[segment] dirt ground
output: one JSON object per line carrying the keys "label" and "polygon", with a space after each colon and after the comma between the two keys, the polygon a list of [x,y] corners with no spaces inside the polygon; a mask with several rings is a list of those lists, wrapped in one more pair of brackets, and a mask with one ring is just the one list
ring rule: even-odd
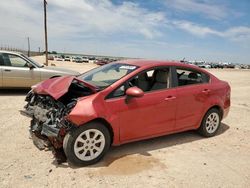
{"label": "dirt ground", "polygon": [[[112,148],[101,162],[92,166],[80,168],[72,167],[65,163],[58,165],[55,160],[51,151],[39,151],[33,144],[29,137],[28,129],[29,123],[29,119],[20,115],[18,110],[22,109],[23,105],[25,104],[24,99],[27,90],[18,90],[6,91],[0,90],[0,187],[116,187],[228,187],[250,187],[250,70],[209,70],[221,79],[228,81],[232,89],[232,104],[230,114],[223,122],[218,135],[212,138],[204,138],[191,131],[182,133],[124,145]],[[56,65],[73,69],[83,72],[96,66],[92,64],[81,64],[61,62],[57,62]],[[34,58],[40,62],[44,59],[38,58]]]}

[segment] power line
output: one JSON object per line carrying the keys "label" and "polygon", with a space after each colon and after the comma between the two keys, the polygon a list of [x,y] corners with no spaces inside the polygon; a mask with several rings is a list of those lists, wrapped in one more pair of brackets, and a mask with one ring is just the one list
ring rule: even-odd
{"label": "power line", "polygon": [[29,37],[27,37],[28,43],[28,57],[30,57],[30,42]]}
{"label": "power line", "polygon": [[48,1],[44,0],[44,23],[45,37],[45,54],[46,60],[45,65],[49,66],[48,65],[48,48],[47,33],[47,11],[46,13],[47,2]]}

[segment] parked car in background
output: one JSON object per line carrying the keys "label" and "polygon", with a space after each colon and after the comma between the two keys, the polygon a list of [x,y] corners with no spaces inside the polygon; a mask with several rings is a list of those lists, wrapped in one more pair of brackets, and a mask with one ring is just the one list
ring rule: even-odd
{"label": "parked car in background", "polygon": [[94,56],[93,57],[89,57],[89,63],[95,63],[96,59]]}
{"label": "parked car in background", "polygon": [[101,66],[109,63],[109,61],[103,59],[99,59],[95,61],[95,65],[96,64]]}
{"label": "parked car in background", "polygon": [[198,67],[203,68],[208,68],[206,69],[211,68],[211,65],[207,64],[206,64],[201,64],[197,65]]}
{"label": "parked car in background", "polygon": [[225,67],[220,63],[212,63],[211,66],[211,68],[218,68],[223,69]]}
{"label": "parked car in background", "polygon": [[48,60],[52,60],[53,61],[54,60],[54,56],[52,55],[48,55]]}
{"label": "parked car in background", "polygon": [[85,63],[89,63],[89,59],[88,58],[83,56],[82,58],[82,62]]}
{"label": "parked car in background", "polygon": [[55,56],[54,59],[56,61],[64,61],[63,57],[61,56]]}
{"label": "parked car in background", "polygon": [[242,69],[248,69],[248,65],[246,64],[241,64],[240,67]]}
{"label": "parked car in background", "polygon": [[77,63],[82,63],[83,61],[81,57],[75,57],[74,61]]}
{"label": "parked car in background", "polygon": [[233,68],[234,70],[235,66],[233,63],[226,63],[225,65],[224,63],[224,68]]}
{"label": "parked car in background", "polygon": [[74,164],[83,166],[93,164],[99,161],[109,149],[111,145],[119,145],[131,142],[188,130],[196,130],[202,135],[206,137],[210,137],[215,135],[219,129],[222,119],[226,117],[229,111],[230,103],[230,87],[227,82],[220,80],[210,73],[197,67],[177,62],[173,62],[142,60],[128,60],[108,64],[97,68],[83,74],[77,77],[68,76],[47,80],[37,85],[30,92],[26,98],[27,104],[21,113],[32,118],[30,128],[33,138],[46,140],[46,142],[50,142],[54,147],[63,149],[69,161]]}
{"label": "parked car in background", "polygon": [[72,62],[75,62],[75,58],[77,57],[72,56],[71,59]]}
{"label": "parked car in background", "polygon": [[64,61],[71,61],[71,60],[70,56],[65,56]]}
{"label": "parked car in background", "polygon": [[68,75],[72,75],[76,76],[80,74],[79,72],[74,71],[66,69],[54,67],[48,67],[40,64],[28,57],[23,54],[15,52],[4,51],[0,51],[0,88],[28,88],[35,84],[44,80],[50,78]]}

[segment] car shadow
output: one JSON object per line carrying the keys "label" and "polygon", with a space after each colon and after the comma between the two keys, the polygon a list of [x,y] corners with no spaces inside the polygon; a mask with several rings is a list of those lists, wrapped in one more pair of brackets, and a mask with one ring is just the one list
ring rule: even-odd
{"label": "car shadow", "polygon": [[25,96],[30,90],[31,89],[0,89],[0,96]]}
{"label": "car shadow", "polygon": [[[194,131],[185,131],[187,132],[178,133],[170,135],[163,136],[155,138],[130,143],[115,147],[111,147],[110,149],[102,160],[96,164],[89,166],[87,166],[91,168],[106,167],[110,166],[112,163],[121,158],[132,155],[137,154],[144,156],[151,156],[150,151],[152,151],[160,149],[174,146],[192,142],[197,141],[203,139],[210,139],[201,136]],[[57,164],[56,159],[51,163],[53,164],[57,167],[67,168],[69,167],[75,169],[80,168],[68,163]],[[227,124],[223,123],[222,123],[220,128],[218,131],[216,136],[218,136],[224,133],[230,128]]]}

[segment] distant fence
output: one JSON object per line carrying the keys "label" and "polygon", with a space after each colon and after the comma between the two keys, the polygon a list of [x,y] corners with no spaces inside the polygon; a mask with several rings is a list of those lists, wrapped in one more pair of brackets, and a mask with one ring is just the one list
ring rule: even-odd
{"label": "distant fence", "polygon": [[[22,54],[28,55],[28,51],[26,50],[21,49],[17,48],[9,47],[8,46],[2,47],[0,45],[0,50],[8,51],[19,52],[24,53]],[[43,52],[40,52],[30,51],[30,56],[34,56],[43,55]]]}

